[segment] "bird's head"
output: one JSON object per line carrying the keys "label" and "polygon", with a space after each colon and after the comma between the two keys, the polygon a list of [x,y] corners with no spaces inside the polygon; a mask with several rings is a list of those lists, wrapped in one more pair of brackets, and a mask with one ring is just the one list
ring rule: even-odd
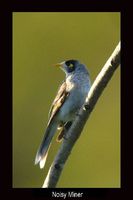
{"label": "bird's head", "polygon": [[86,69],[84,65],[82,64],[77,60],[66,60],[68,61],[64,61],[55,65],[56,66],[61,68],[66,74],[67,75],[74,73],[78,71],[83,70],[83,68]]}

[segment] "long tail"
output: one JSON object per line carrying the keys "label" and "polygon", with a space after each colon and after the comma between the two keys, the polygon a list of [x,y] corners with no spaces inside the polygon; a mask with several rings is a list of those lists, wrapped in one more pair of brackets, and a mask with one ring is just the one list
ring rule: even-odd
{"label": "long tail", "polygon": [[38,164],[39,162],[40,168],[43,168],[45,164],[47,157],[51,142],[55,132],[56,132],[58,124],[54,122],[52,123],[50,123],[47,128],[42,142],[37,152],[35,160],[35,164]]}

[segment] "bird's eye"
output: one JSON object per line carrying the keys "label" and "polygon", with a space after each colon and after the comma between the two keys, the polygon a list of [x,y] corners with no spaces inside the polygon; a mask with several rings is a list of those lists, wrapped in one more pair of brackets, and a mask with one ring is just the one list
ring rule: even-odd
{"label": "bird's eye", "polygon": [[70,62],[69,68],[73,68],[75,66],[71,63]]}
{"label": "bird's eye", "polygon": [[65,62],[65,63],[67,67],[67,72],[70,73],[74,71],[76,66],[75,67],[75,62],[73,60],[69,60]]}

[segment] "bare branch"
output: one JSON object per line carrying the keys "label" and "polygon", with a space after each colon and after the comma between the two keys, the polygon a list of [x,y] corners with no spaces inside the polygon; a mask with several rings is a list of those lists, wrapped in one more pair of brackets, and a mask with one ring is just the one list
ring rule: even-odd
{"label": "bare branch", "polygon": [[79,113],[71,127],[67,133],[57,154],[50,168],[47,176],[42,187],[45,188],[55,188],[60,176],[63,169],[66,161],[68,158],[75,143],[79,137],[88,118],[89,118],[90,114],[94,108],[96,103],[101,95],[101,94],[113,75],[116,69],[120,64],[120,48],[121,50],[120,43],[119,43],[110,57],[95,80],[89,92],[84,105],[80,110]]}

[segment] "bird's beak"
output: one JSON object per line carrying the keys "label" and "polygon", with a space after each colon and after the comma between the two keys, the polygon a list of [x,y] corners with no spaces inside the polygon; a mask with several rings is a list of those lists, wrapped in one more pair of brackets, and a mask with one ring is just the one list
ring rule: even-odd
{"label": "bird's beak", "polygon": [[58,64],[54,64],[53,66],[58,67],[62,67],[62,63],[56,63]]}

